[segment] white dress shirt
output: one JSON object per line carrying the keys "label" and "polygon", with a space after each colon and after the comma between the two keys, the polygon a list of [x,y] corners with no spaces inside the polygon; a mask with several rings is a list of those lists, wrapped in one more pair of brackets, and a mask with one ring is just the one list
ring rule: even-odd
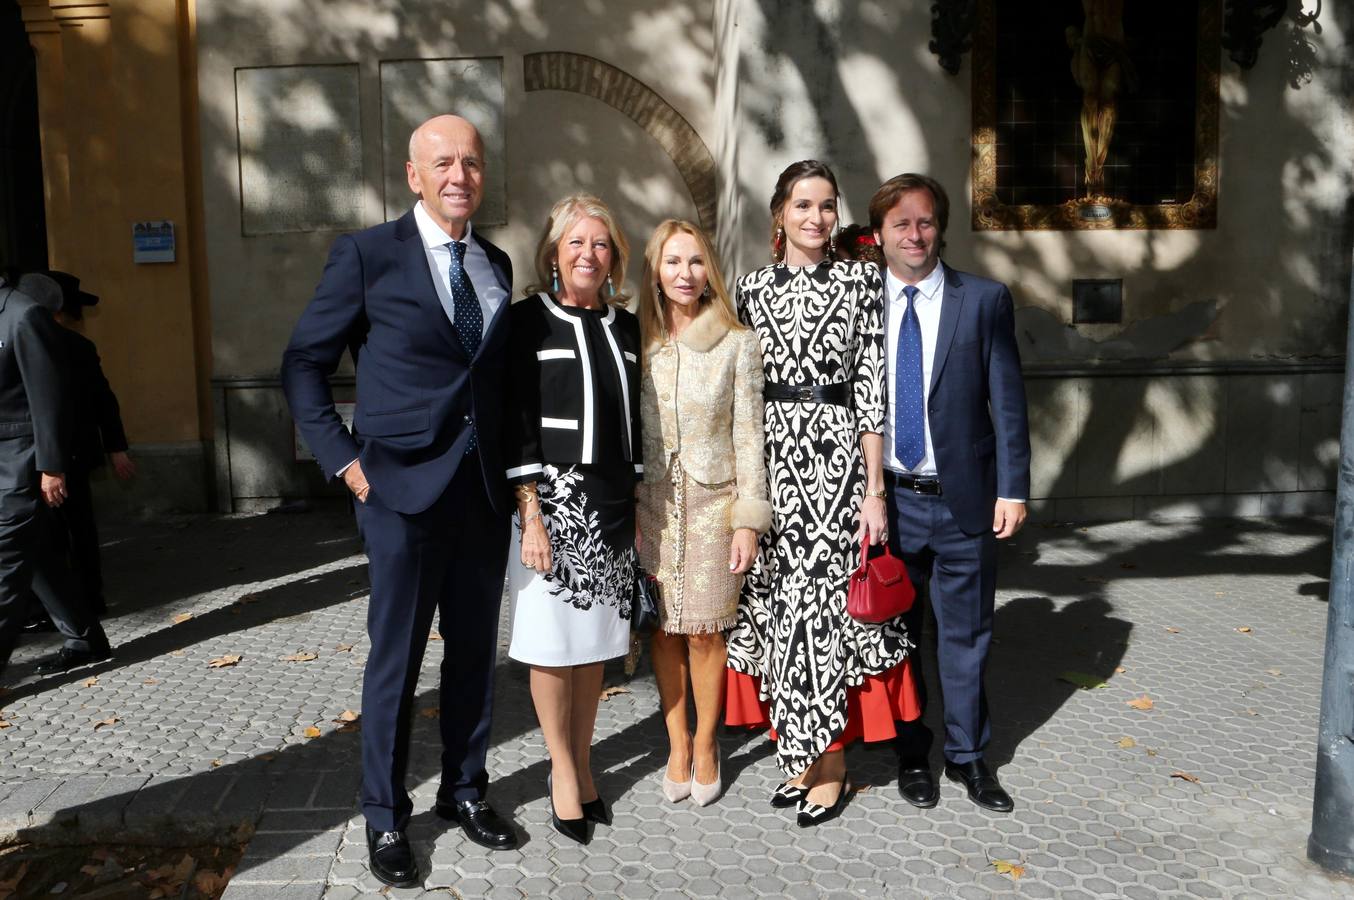
{"label": "white dress shirt", "polygon": [[[452,257],[450,246],[453,240],[429,215],[420,199],[414,207],[414,214],[439,299],[450,320],[454,320],[452,297],[450,283],[450,268]],[[462,263],[477,296],[486,328],[500,306],[508,298],[508,293],[498,282],[487,255],[481,245],[472,239],[472,226],[468,221],[461,242],[467,246]]]}
{"label": "white dress shirt", "polygon": [[[896,360],[900,327],[908,302],[903,291],[905,284],[886,268],[885,285],[885,319],[887,382],[887,403],[884,432],[884,467],[899,473],[909,473],[924,477],[935,477],[937,472],[928,412],[924,417],[925,454],[916,467],[909,469],[897,457],[895,447]],[[945,277],[943,264],[938,261],[932,272],[916,285],[918,292],[914,301],[921,334],[923,357],[923,411],[926,412],[938,335]]]}

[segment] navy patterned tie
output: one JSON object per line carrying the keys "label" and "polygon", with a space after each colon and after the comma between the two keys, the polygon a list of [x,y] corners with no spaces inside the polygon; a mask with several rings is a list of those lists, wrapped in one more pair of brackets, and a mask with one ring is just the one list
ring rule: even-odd
{"label": "navy patterned tie", "polygon": [[[473,286],[464,267],[464,256],[467,248],[464,242],[454,241],[449,244],[452,258],[449,270],[449,276],[453,308],[453,324],[458,337],[468,355],[473,358],[480,344],[483,330],[483,315]],[[473,421],[470,425],[470,437],[466,447],[467,454],[477,446],[477,437]]]}
{"label": "navy patterned tie", "polygon": [[483,315],[473,286],[464,267],[464,258],[467,248],[465,243],[453,240],[450,244],[452,258],[449,271],[449,276],[453,307],[453,322],[457,335],[468,354],[473,357],[480,343],[483,329]]}
{"label": "navy patterned tie", "polygon": [[909,470],[914,469],[925,456],[925,422],[923,374],[923,351],[921,333],[915,307],[917,287],[909,285],[902,288],[908,302],[900,326],[896,354],[894,431],[894,450],[899,461]]}

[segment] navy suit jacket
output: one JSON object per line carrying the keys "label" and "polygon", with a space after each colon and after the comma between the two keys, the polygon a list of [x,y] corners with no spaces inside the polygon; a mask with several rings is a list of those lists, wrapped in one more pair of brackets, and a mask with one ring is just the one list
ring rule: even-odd
{"label": "navy suit jacket", "polygon": [[[501,446],[509,302],[506,297],[491,320],[473,359],[461,344],[439,300],[412,209],[399,219],[336,239],[316,292],[296,325],[282,360],[282,386],[300,431],[328,478],[357,457],[371,487],[370,501],[402,514],[422,513],[440,497],[461,465],[474,423],[480,464],[490,503],[506,516],[508,501]],[[346,349],[354,356],[357,397],[353,432],[349,433],[336,412],[329,380]],[[504,252],[475,232],[471,236],[484,248],[500,285],[511,295],[511,262]]]}
{"label": "navy suit jacket", "polygon": [[1025,394],[1014,327],[1012,294],[1004,284],[947,267],[928,401],[928,419],[943,498],[962,531],[973,536],[991,529],[996,498],[1029,499],[1030,448]]}

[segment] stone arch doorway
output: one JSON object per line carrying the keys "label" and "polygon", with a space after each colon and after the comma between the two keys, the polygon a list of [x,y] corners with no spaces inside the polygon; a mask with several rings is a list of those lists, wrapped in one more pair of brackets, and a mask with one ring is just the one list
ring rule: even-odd
{"label": "stone arch doorway", "polygon": [[38,112],[36,62],[27,34],[19,5],[13,0],[0,0],[0,268],[23,270],[45,269],[48,265],[48,254],[43,176]]}
{"label": "stone arch doorway", "polygon": [[702,227],[713,236],[717,222],[717,186],[715,161],[706,144],[690,123],[652,88],[620,69],[593,57],[569,52],[539,52],[524,56],[525,91],[559,90],[585,95],[601,101],[627,116],[658,142],[675,165],[693,200]]}

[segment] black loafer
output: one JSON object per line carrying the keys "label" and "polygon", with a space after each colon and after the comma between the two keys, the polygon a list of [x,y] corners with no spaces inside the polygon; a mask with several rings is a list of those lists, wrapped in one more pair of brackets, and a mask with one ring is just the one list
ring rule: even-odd
{"label": "black loafer", "polygon": [[808,790],[800,785],[793,784],[787,781],[782,783],[776,788],[771,797],[770,804],[773,808],[782,809],[797,806],[807,796]]}
{"label": "black loafer", "polygon": [[518,837],[514,829],[483,800],[464,800],[453,803],[437,802],[434,812],[442,818],[458,822],[468,838],[479,845],[495,850],[505,850],[515,848],[518,843]]}
{"label": "black loafer", "polygon": [[111,658],[111,648],[106,647],[82,650],[63,647],[54,655],[39,663],[35,668],[36,674],[50,674],[64,672],[77,667]]}
{"label": "black loafer", "polygon": [[40,614],[32,617],[21,627],[24,634],[51,633],[57,630],[55,625],[51,619],[45,614]]}
{"label": "black loafer", "polygon": [[939,798],[938,786],[926,760],[900,760],[898,775],[898,792],[904,800],[915,807],[929,809],[937,805]]}
{"label": "black loafer", "polygon": [[945,768],[946,776],[964,785],[971,800],[980,807],[997,812],[1010,812],[1013,808],[1013,800],[1001,786],[996,776],[987,767],[982,758],[967,763],[959,764],[947,761]]}
{"label": "black loafer", "polygon": [[401,831],[378,832],[367,824],[366,833],[369,852],[369,866],[373,875],[385,884],[400,888],[421,886],[421,877],[406,835]]}
{"label": "black loafer", "polygon": [[796,820],[800,828],[814,827],[834,819],[840,815],[846,804],[853,787],[849,780],[844,780],[838,797],[831,807],[824,807],[810,802],[807,798],[807,791],[804,799],[799,802]]}

